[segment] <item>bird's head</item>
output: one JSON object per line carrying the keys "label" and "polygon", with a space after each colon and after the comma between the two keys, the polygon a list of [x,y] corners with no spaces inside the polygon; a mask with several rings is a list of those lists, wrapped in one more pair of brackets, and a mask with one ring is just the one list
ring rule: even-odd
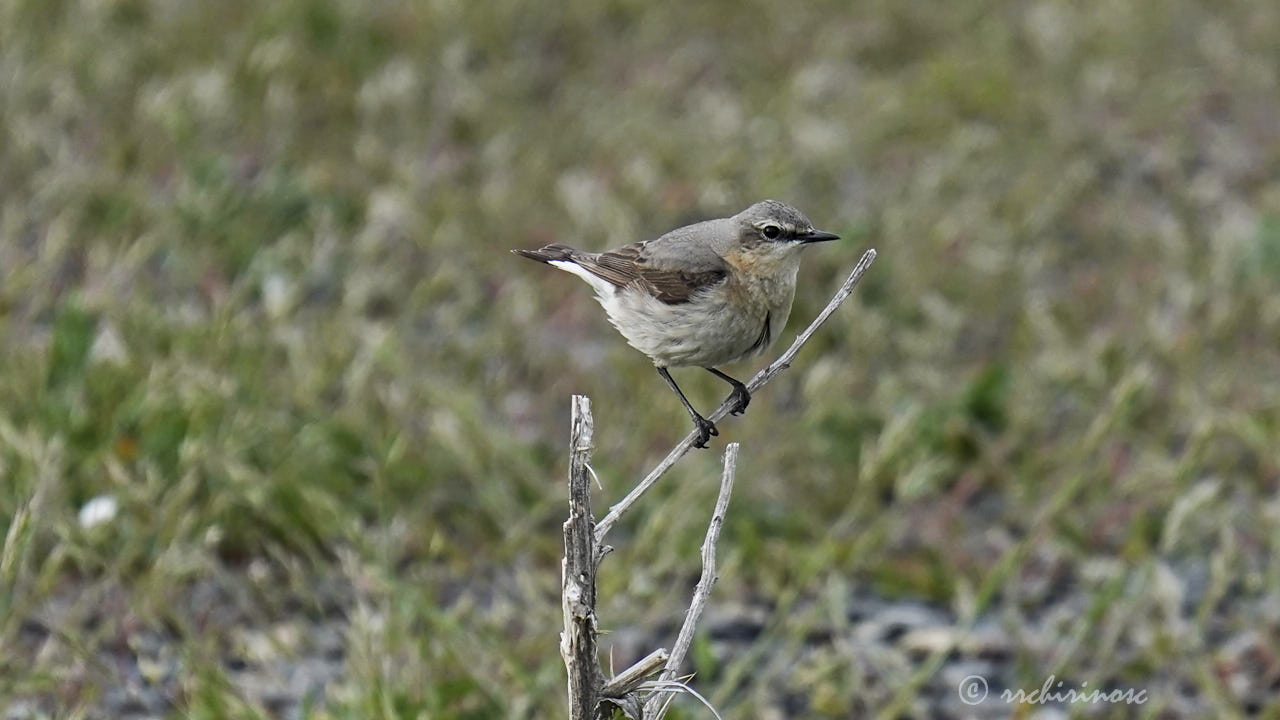
{"label": "bird's head", "polygon": [[808,244],[839,239],[838,235],[816,229],[808,218],[795,208],[776,200],[764,200],[754,204],[734,217],[738,222],[741,243],[745,246],[756,246],[785,251],[795,250]]}
{"label": "bird's head", "polygon": [[756,203],[734,216],[739,234],[739,252],[745,259],[750,258],[755,263],[768,264],[790,260],[797,260],[801,249],[810,244],[840,239],[838,235],[816,229],[808,218],[794,207],[775,200],[766,200]]}

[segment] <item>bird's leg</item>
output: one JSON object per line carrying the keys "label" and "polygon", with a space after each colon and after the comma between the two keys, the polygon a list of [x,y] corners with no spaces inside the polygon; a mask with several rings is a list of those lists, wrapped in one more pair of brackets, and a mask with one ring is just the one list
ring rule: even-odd
{"label": "bird's leg", "polygon": [[678,396],[684,407],[691,417],[698,431],[698,437],[693,446],[700,448],[707,448],[710,436],[718,436],[718,431],[715,425],[700,415],[696,411],[672,378],[666,368],[657,366],[657,370],[669,386]]}
{"label": "bird's leg", "polygon": [[732,385],[733,389],[730,397],[737,402],[730,412],[734,415],[742,415],[749,404],[751,397],[746,387],[743,383],[728,375],[714,368],[707,367],[706,370]]}

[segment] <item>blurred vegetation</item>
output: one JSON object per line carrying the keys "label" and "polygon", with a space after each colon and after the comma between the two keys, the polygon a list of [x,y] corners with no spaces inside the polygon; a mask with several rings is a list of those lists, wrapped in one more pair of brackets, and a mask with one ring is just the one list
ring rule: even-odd
{"label": "blurred vegetation", "polygon": [[[563,714],[563,669],[555,650],[569,394],[588,393],[596,406],[600,508],[617,498],[685,431],[686,417],[644,358],[618,339],[582,284],[506,253],[555,240],[601,250],[776,196],[848,239],[809,254],[785,341],[821,307],[865,246],[881,253],[859,291],[786,372],[721,432],[744,447],[713,603],[765,602],[773,611],[755,651],[786,655],[854,589],[945,608],[961,621],[993,616],[1011,638],[1016,680],[1033,689],[1047,673],[1148,688],[1155,717],[1180,692],[1210,717],[1280,710],[1245,702],[1223,668],[1222,641],[1247,630],[1280,647],[1280,77],[1280,6],[1272,2],[931,2],[912,0],[807,3],[469,2],[17,0],[0,4],[0,574],[0,648],[0,704],[94,718],[123,680],[101,653],[131,653],[139,627],[170,637],[181,670],[169,712],[184,717],[273,716],[230,678],[231,628],[299,615],[344,617],[343,675],[303,709],[307,717],[551,718]],[[690,456],[616,531],[602,586],[606,629],[668,628],[686,601],[718,471],[716,451]],[[869,690],[839,668],[794,667],[795,678],[749,676],[750,656],[717,664],[703,647],[697,684],[727,715],[749,718],[778,686],[803,688],[805,717],[848,717],[853,708],[907,712],[921,680],[887,673]],[[1047,594],[1079,598],[1081,611],[1047,653],[1026,642]],[[209,585],[244,589],[225,622],[196,613],[192,594]],[[676,374],[698,406],[711,407],[725,390],[715,378]],[[86,527],[77,513],[104,495],[119,502],[111,521]],[[55,606],[54,644],[23,641]]]}

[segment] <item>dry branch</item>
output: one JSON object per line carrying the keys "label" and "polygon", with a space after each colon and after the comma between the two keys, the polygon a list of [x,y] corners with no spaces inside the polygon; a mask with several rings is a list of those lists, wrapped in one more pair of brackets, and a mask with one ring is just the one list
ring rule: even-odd
{"label": "dry branch", "polygon": [[670,658],[669,652],[664,648],[659,648],[625,670],[619,673],[602,688],[601,693],[602,698],[621,698],[635,691],[648,677],[661,671],[667,664]]}
{"label": "dry branch", "polygon": [[[694,631],[708,600],[711,590],[717,579],[715,564],[717,542],[723,525],[733,486],[739,449],[739,443],[731,443],[726,447],[721,486],[701,550],[702,570],[683,624],[679,632],[665,669],[659,678],[660,682],[674,680],[692,643]],[[667,706],[661,694],[655,694],[646,704],[644,716],[660,720],[665,714]]]}
{"label": "dry branch", "polygon": [[[875,259],[877,251],[870,249],[865,252],[844,283],[817,318],[800,334],[785,352],[746,383],[748,391],[753,393],[789,366],[799,351],[819,328],[851,294],[859,280]],[[625,497],[612,507],[596,526],[595,540],[598,545],[618,519],[670,469],[679,459],[691,449],[697,434],[696,430],[691,432],[669,452],[667,456]],[[735,402],[730,397],[706,419],[715,422],[726,416]]]}
{"label": "dry branch", "polygon": [[569,493],[570,514],[563,526],[565,553],[562,563],[562,606],[564,618],[564,629],[561,635],[560,650],[568,675],[569,716],[571,720],[594,720],[599,693],[603,680],[597,653],[596,590],[596,569],[592,512],[590,504],[590,472],[588,468],[592,447],[593,421],[588,397],[575,395],[572,400],[572,424],[570,450]]}
{"label": "dry branch", "polygon": [[[610,549],[601,542],[611,526],[691,448],[697,432],[690,432],[645,478],[596,525],[590,506],[590,482],[594,475],[589,465],[592,446],[593,422],[587,397],[574,395],[572,406],[571,452],[569,477],[570,515],[564,526],[565,555],[562,561],[562,606],[565,623],[559,647],[568,673],[569,714],[570,720],[597,720],[617,707],[630,717],[663,718],[673,691],[683,691],[702,697],[676,679],[716,579],[715,561],[716,547],[733,487],[739,445],[733,442],[726,447],[721,487],[701,550],[702,572],[672,652],[658,649],[605,684],[597,653],[596,574],[599,562]],[[803,346],[846,299],[877,256],[875,250],[868,250],[818,317],[798,337],[784,353],[745,384],[753,393],[789,366]],[[723,418],[734,403],[728,399],[707,418],[713,422]],[[657,681],[645,680],[664,667]]]}

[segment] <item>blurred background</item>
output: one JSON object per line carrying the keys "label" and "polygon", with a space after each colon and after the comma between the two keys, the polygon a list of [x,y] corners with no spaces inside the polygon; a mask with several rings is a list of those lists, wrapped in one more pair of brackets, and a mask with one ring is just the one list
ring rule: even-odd
{"label": "blurred background", "polygon": [[[777,197],[845,239],[808,252],[783,348],[823,305],[866,247],[880,256],[851,299],[742,417],[725,420],[713,449],[689,456],[613,531],[601,578],[602,649],[616,670],[673,638],[695,580],[725,441],[742,443],[737,486],[720,546],[720,578],[691,657],[695,686],[728,717],[1277,717],[1280,698],[1280,4],[1258,0],[727,3],[281,0],[269,3],[154,0],[11,0],[0,7],[0,717],[545,718],[565,715],[558,595],[570,394],[590,395],[596,416],[597,511],[620,498],[689,428],[686,415],[644,358],[616,336],[582,282],[507,253],[556,241],[598,251]],[[1051,675],[1066,688],[1145,689],[1145,705],[1004,703],[1002,688],[1039,689]],[[726,388],[704,372],[675,373],[697,407],[714,408]],[[992,697],[970,707],[956,693],[965,675],[987,679]],[[710,717],[686,698],[669,717]],[[745,378],[764,363],[726,368]]]}

